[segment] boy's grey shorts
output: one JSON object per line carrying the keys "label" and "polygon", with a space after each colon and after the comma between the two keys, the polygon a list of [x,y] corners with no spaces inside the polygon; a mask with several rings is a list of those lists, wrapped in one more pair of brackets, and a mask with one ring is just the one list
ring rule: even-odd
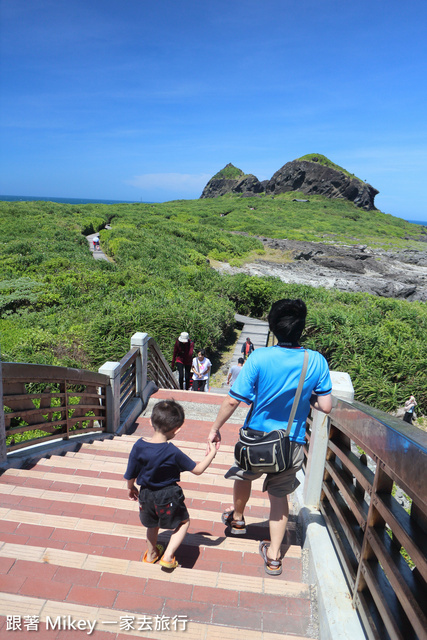
{"label": "boy's grey shorts", "polygon": [[150,528],[174,529],[190,518],[184,501],[185,499],[182,489],[179,485],[175,484],[160,489],[154,490],[146,488],[141,488],[139,495],[140,521],[145,527]]}
{"label": "boy's grey shorts", "polygon": [[298,487],[300,483],[296,476],[297,472],[301,469],[304,457],[303,445],[295,442],[290,442],[290,453],[292,462],[292,466],[284,471],[279,473],[269,474],[257,473],[245,471],[238,466],[237,462],[231,467],[224,477],[228,479],[237,480],[246,480],[253,481],[265,475],[262,491],[266,491],[272,495],[278,497],[283,497],[290,494]]}

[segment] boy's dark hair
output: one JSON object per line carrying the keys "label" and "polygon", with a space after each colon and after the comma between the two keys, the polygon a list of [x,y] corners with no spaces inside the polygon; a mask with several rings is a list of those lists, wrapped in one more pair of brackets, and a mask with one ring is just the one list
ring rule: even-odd
{"label": "boy's dark hair", "polygon": [[276,337],[279,342],[285,342],[294,343],[298,341],[305,327],[305,322],[307,314],[307,308],[303,300],[299,299],[283,299],[273,303],[268,318],[269,327]]}
{"label": "boy's dark hair", "polygon": [[153,408],[151,416],[151,422],[154,429],[164,434],[182,426],[185,418],[184,410],[181,405],[172,399],[170,400],[164,400],[157,403]]}
{"label": "boy's dark hair", "polygon": [[238,364],[242,364],[243,366],[244,362],[244,359],[242,358],[238,358]]}
{"label": "boy's dark hair", "polygon": [[197,354],[201,354],[204,358],[206,355],[206,350],[202,348],[203,349],[199,349],[197,352]]}

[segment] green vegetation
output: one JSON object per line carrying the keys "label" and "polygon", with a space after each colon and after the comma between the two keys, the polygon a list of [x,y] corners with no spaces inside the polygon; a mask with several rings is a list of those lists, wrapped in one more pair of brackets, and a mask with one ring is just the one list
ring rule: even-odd
{"label": "green vegetation", "polygon": [[[277,196],[241,197],[233,195],[189,201],[174,201],[162,204],[148,205],[130,205],[143,207],[151,206],[152,214],[165,216],[176,223],[185,224],[209,226],[219,230],[236,231],[265,237],[352,244],[364,243],[372,246],[409,248],[405,236],[412,237],[414,247],[423,227],[375,210],[367,212],[358,208],[350,202],[343,199],[329,199],[322,196],[309,196],[309,202],[294,202],[293,199],[308,199],[305,195],[299,192],[289,192]],[[426,245],[419,244],[420,249]]]}
{"label": "green vegetation", "polygon": [[230,163],[229,163],[220,171],[214,175],[212,179],[239,179],[245,177],[244,172]]}
{"label": "green vegetation", "polygon": [[[293,193],[271,199],[230,197],[159,204],[71,205],[41,202],[0,203],[2,238],[0,244],[0,328],[2,355],[4,361],[33,362],[96,369],[107,360],[119,360],[128,351],[130,335],[144,330],[156,339],[167,359],[171,358],[174,341],[181,331],[189,331],[198,346],[207,348],[212,358],[233,330],[235,312],[263,318],[272,302],[282,297],[300,297],[307,301],[309,313],[305,344],[324,353],[332,368],[350,372],[358,399],[388,411],[400,406],[412,392],[417,398],[420,412],[427,413],[427,386],[424,379],[427,368],[427,306],[422,304],[287,284],[273,278],[221,275],[209,265],[209,260],[240,261],[264,253],[262,242],[246,233],[288,238],[350,242],[416,247],[421,228],[380,212],[364,212],[343,201],[310,198],[310,203],[292,203]],[[94,261],[84,234],[99,230],[102,247],[112,261]]]}
{"label": "green vegetation", "polygon": [[354,178],[361,182],[365,182],[349,172],[340,166],[334,163],[325,156],[321,154],[311,153],[313,154],[308,154],[297,159],[299,161],[317,162],[317,163],[334,169],[343,173],[350,178]]}

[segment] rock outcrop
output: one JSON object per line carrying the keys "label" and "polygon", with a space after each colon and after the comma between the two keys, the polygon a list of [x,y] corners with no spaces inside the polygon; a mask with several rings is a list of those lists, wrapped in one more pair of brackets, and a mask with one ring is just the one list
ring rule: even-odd
{"label": "rock outcrop", "polygon": [[264,245],[283,252],[286,257],[282,263],[259,260],[241,267],[233,267],[224,263],[218,270],[229,273],[246,273],[250,275],[279,277],[284,283],[299,284],[351,292],[365,292],[383,297],[399,298],[411,301],[427,301],[427,251],[412,250],[390,251],[369,248],[365,245],[337,246],[301,241],[260,237]]}
{"label": "rock outcrop", "polygon": [[210,180],[204,188],[201,198],[212,198],[225,195],[229,193],[244,196],[252,196],[262,194],[275,195],[291,191],[298,191],[308,195],[320,195],[330,198],[342,198],[351,201],[358,207],[368,210],[375,209],[374,198],[378,191],[370,185],[346,173],[323,156],[318,157],[311,155],[309,160],[302,159],[289,162],[276,172],[270,180],[261,182],[252,174],[247,175],[230,163]]}
{"label": "rock outcrop", "polygon": [[343,198],[353,202],[357,206],[366,210],[375,209],[374,198],[379,192],[370,185],[361,181],[342,172],[314,161],[295,160],[287,163],[275,173],[265,188],[266,194],[274,195],[291,191],[299,191],[307,195],[322,195],[329,198]]}
{"label": "rock outcrop", "polygon": [[264,187],[254,175],[250,174],[247,175],[229,163],[226,167],[212,178],[205,187],[200,198],[211,198],[221,196],[229,193],[233,193],[242,196],[248,195],[252,196],[260,193],[264,191]]}
{"label": "rock outcrop", "polygon": [[240,180],[235,186],[231,192],[242,195],[251,195],[258,194],[264,192],[264,188],[262,184],[253,174],[249,174]]}

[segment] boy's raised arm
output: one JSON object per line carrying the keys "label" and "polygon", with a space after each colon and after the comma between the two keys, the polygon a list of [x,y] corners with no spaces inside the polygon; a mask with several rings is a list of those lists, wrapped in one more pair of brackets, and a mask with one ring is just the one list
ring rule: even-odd
{"label": "boy's raised arm", "polygon": [[212,442],[209,442],[209,451],[204,459],[196,465],[192,471],[193,474],[197,475],[201,475],[208,467],[217,453],[216,444]]}

